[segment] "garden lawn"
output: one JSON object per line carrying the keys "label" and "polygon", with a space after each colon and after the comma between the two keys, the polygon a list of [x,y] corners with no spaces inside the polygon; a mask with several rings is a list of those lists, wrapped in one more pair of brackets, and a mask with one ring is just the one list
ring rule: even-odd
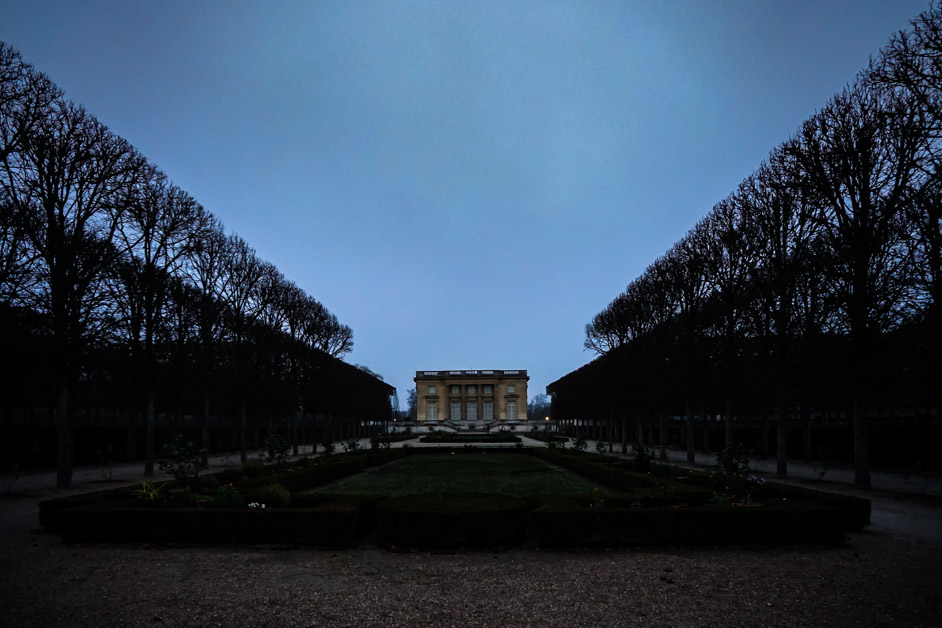
{"label": "garden lawn", "polygon": [[531,456],[518,454],[426,454],[422,453],[391,462],[304,492],[321,494],[368,495],[400,496],[405,495],[445,493],[498,493],[522,498],[543,495],[553,495],[605,499],[618,495],[618,493],[595,484],[590,480]]}

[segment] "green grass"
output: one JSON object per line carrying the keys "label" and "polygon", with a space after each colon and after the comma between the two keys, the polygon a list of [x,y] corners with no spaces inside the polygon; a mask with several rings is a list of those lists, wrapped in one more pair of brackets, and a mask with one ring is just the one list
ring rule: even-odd
{"label": "green grass", "polygon": [[517,454],[425,454],[412,456],[341,479],[306,492],[324,494],[352,494],[397,496],[442,493],[497,493],[520,497],[554,494],[560,496],[609,498],[618,494],[595,484],[590,480],[530,456]]}

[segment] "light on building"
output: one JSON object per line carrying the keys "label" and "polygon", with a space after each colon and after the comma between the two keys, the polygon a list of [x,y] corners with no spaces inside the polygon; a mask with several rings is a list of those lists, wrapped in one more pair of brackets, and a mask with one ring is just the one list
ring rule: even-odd
{"label": "light on building", "polygon": [[550,419],[547,415],[545,418],[545,421],[549,421]]}

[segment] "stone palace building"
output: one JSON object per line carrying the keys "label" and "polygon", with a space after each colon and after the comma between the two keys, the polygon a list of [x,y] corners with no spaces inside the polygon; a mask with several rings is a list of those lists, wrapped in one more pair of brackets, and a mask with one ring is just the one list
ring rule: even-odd
{"label": "stone palace building", "polygon": [[527,419],[527,388],[528,376],[526,370],[450,370],[446,371],[417,371],[414,379],[416,386],[416,423],[427,429],[433,429],[437,426],[448,426],[457,429],[476,429],[525,424]]}

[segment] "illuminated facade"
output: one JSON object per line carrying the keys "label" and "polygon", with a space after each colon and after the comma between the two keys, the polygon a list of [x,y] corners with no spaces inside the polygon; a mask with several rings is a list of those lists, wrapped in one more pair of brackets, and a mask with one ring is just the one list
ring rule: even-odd
{"label": "illuminated facade", "polygon": [[528,376],[526,370],[452,370],[448,371],[417,371],[415,375],[417,422],[431,429],[436,425],[447,425],[459,429],[472,429],[525,423],[527,419],[527,388]]}

